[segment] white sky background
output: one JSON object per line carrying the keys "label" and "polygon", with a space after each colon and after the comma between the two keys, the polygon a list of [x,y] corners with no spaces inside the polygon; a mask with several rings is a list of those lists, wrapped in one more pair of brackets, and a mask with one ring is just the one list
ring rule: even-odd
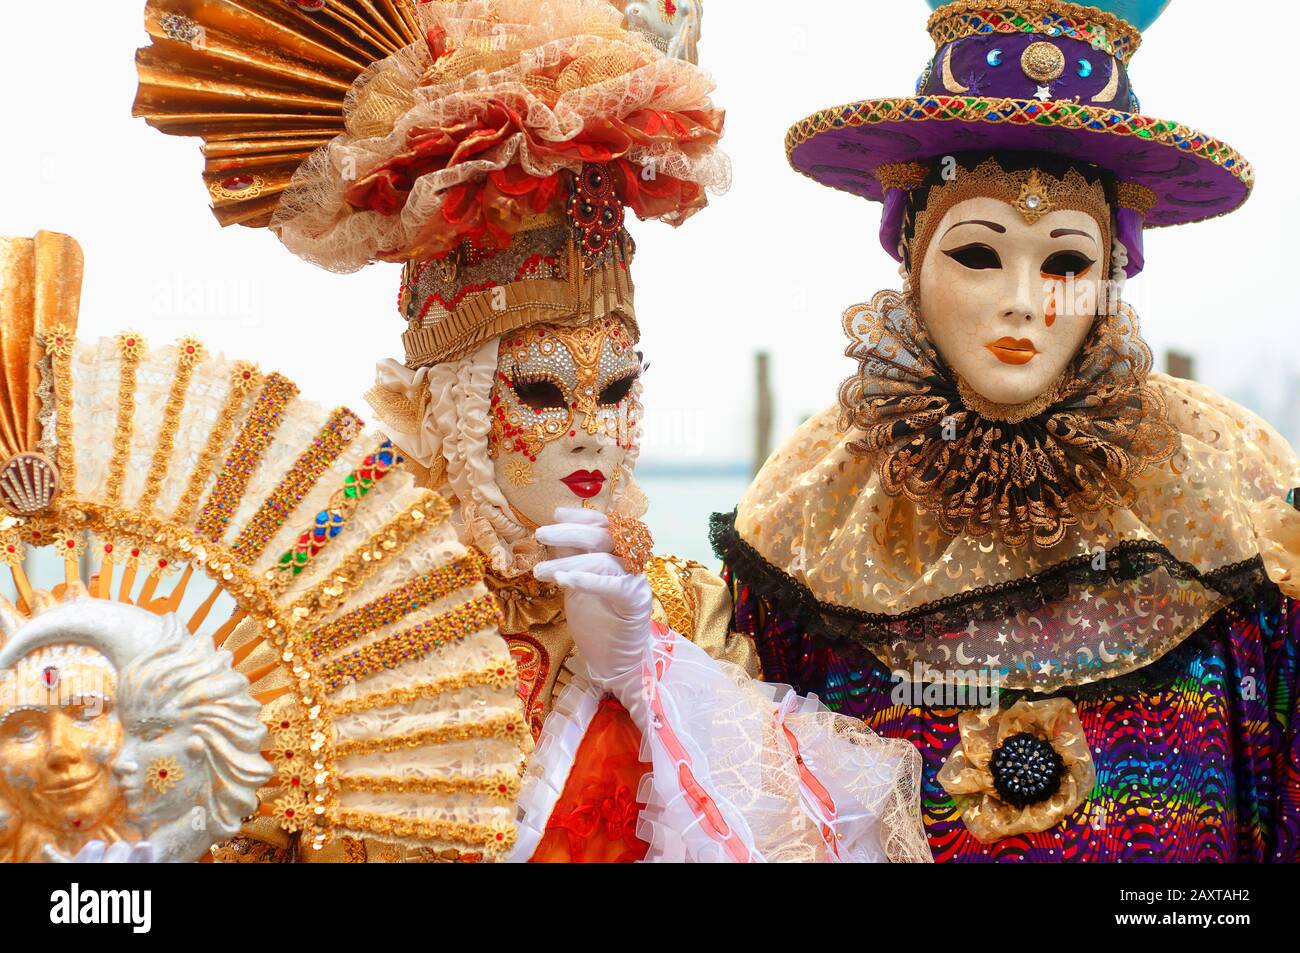
{"label": "white sky background", "polygon": [[[634,272],[644,347],[653,366],[647,381],[647,461],[692,464],[749,459],[752,445],[753,352],[772,351],[778,439],[811,413],[833,402],[839,382],[854,369],[844,356],[840,316],[845,307],[897,283],[896,266],[877,244],[878,206],[814,185],[786,165],[782,139],[790,123],[820,108],[868,97],[908,95],[931,50],[922,0],[802,0],[797,4],[709,0],[700,55],[720,84],[715,99],[729,111],[725,145],[734,162],[734,189],[677,231],[657,223],[632,223],[640,249]],[[135,84],[133,52],[143,41],[142,0],[64,0],[58,3],[6,3],[0,48],[0,234],[29,235],[41,228],[71,233],[84,245],[87,262],[81,326],[83,337],[133,328],[159,344],[192,332],[216,349],[286,373],[313,399],[369,410],[362,401],[376,359],[399,355],[402,323],[395,311],[399,266],[382,264],[352,276],[331,275],[294,259],[265,231],[219,228],[207,210],[197,141],[165,137],[129,115]],[[1207,0],[1178,0],[1150,32],[1133,64],[1134,84],[1146,110],[1226,139],[1256,165],[1259,184],[1245,209],[1223,220],[1147,233],[1148,270],[1128,287],[1156,355],[1174,347],[1196,355],[1199,379],[1258,410],[1300,440],[1300,325],[1295,288],[1300,190],[1295,172],[1300,135],[1281,104],[1294,84],[1294,45],[1287,30],[1265,26],[1280,5],[1256,0],[1233,7],[1259,28],[1224,31],[1209,19],[1224,8]]]}

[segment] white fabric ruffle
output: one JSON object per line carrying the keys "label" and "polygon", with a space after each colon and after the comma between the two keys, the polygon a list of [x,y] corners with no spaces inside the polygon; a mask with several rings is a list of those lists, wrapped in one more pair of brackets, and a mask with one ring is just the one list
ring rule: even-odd
{"label": "white fabric ruffle", "polygon": [[[647,862],[928,862],[932,859],[919,814],[920,754],[906,741],[881,738],[856,720],[829,711],[814,697],[799,697],[790,687],[757,682],[729,663],[717,661],[677,633],[659,627],[641,674],[646,703],[630,708],[643,732],[641,759],[652,765],[637,794],[644,804],[637,835],[650,844]],[[526,861],[536,849],[566,783],[580,744],[604,693],[581,674],[566,688],[544,725],[541,740],[527,766],[519,807],[519,840],[511,860]]]}
{"label": "white fabric ruffle", "polygon": [[518,799],[517,840],[508,862],[525,863],[531,858],[543,838],[547,823],[561,796],[584,736],[596,714],[603,695],[583,674],[574,677],[559,696],[544,723],[540,739],[525,768],[524,779]]}

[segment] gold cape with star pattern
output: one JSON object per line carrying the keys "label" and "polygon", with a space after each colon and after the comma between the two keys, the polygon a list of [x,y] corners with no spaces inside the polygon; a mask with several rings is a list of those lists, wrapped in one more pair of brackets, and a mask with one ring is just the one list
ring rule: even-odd
{"label": "gold cape with star pattern", "polygon": [[1287,505],[1287,494],[1300,485],[1300,462],[1287,442],[1263,420],[1199,384],[1152,373],[1150,382],[1167,400],[1170,421],[1182,435],[1180,452],[1136,479],[1134,504],[1084,516],[1055,547],[1005,546],[986,539],[944,535],[935,516],[904,497],[889,497],[882,488],[875,458],[849,449],[857,434],[838,431],[839,405],[808,421],[768,462],[739,506],[730,540],[721,545],[732,567],[767,576],[765,592],[784,587],[799,618],[833,637],[866,645],[882,662],[928,681],[956,682],[993,675],[1007,688],[1047,692],[1126,674],[1160,659],[1236,597],[1271,578],[1291,595],[1300,595],[1299,547],[1282,542],[1300,538],[1300,514]]}

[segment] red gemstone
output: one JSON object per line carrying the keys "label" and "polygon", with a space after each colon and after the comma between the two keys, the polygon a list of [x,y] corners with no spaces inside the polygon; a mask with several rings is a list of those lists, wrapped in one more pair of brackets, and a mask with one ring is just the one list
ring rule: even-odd
{"label": "red gemstone", "polygon": [[52,689],[58,684],[59,678],[59,668],[52,666],[43,669],[42,674],[42,682],[48,688]]}
{"label": "red gemstone", "polygon": [[252,186],[254,182],[254,178],[251,175],[242,174],[228,177],[220,183],[221,187],[226,191],[235,192],[242,191]]}

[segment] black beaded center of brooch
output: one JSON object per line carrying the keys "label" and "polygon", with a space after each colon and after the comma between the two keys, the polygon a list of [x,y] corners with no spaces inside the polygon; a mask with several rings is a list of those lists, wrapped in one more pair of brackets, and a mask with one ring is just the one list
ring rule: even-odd
{"label": "black beaded center of brooch", "polygon": [[1048,800],[1058,791],[1065,774],[1065,766],[1062,759],[1051,743],[1026,731],[1009,737],[993,752],[990,765],[996,791],[1001,800],[1017,808],[1023,808]]}

